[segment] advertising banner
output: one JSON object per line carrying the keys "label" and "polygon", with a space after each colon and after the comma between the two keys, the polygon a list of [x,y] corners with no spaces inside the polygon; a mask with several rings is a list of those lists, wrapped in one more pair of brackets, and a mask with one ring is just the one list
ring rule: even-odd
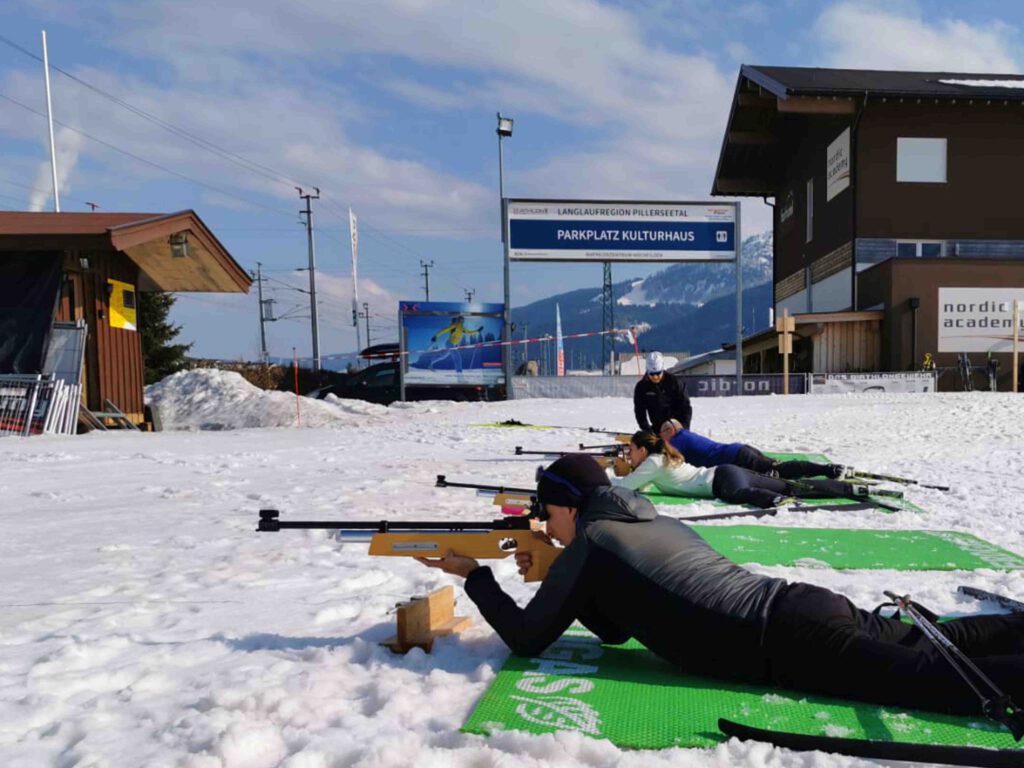
{"label": "advertising banner", "polygon": [[399,306],[402,373],[404,384],[459,385],[495,385],[503,383],[502,356],[503,304],[401,301]]}
{"label": "advertising banner", "polygon": [[[1024,316],[1024,287],[997,287],[975,288],[939,287],[938,292],[938,352],[1010,352],[1012,347],[1012,315],[1014,298],[1020,302],[1022,316]],[[1018,335],[1024,341],[1024,323]]]}
{"label": "advertising banner", "polygon": [[559,305],[556,302],[556,353],[557,357],[556,368],[556,376],[565,376],[565,357]]}
{"label": "advertising banner", "polygon": [[919,393],[936,391],[937,371],[918,372],[811,374],[811,394],[833,394],[875,392]]}
{"label": "advertising banner", "polygon": [[851,171],[850,166],[850,128],[846,128],[835,140],[828,145],[826,160],[826,201],[830,201],[842,191],[850,186]]}
{"label": "advertising banner", "polygon": [[358,279],[357,275],[358,265],[358,233],[357,218],[351,208],[349,208],[350,237],[351,249],[352,281],[352,325],[358,328]]}
{"label": "advertising banner", "polygon": [[[732,374],[727,375],[677,375],[678,381],[686,383],[688,395],[692,397],[722,397],[737,395],[736,375]],[[742,396],[780,394],[784,394],[784,380],[782,374],[744,374],[742,378]],[[807,374],[789,374],[789,390],[791,394],[803,394],[807,392]]]}
{"label": "advertising banner", "polygon": [[624,201],[538,200],[509,200],[506,209],[506,232],[511,260],[527,261],[668,262],[733,262],[736,256],[737,203],[700,203]]}

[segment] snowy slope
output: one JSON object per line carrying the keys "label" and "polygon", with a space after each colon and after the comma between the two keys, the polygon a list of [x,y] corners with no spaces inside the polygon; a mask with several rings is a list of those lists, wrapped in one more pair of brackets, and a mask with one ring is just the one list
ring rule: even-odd
{"label": "snowy slope", "polygon": [[[326,427],[286,428],[276,404],[227,381],[216,396],[181,381],[161,392],[178,425],[206,423],[215,412],[222,430],[0,439],[0,511],[6,532],[0,546],[3,617],[0,623],[0,764],[8,768],[47,766],[188,766],[192,768],[335,768],[341,766],[766,766],[854,766],[867,762],[821,755],[803,755],[732,741],[712,751],[627,752],[573,733],[539,737],[512,732],[484,738],[457,732],[508,653],[464,596],[457,607],[477,620],[465,635],[440,641],[432,655],[394,656],[376,644],[393,632],[393,603],[457,580],[406,559],[369,558],[362,544],[337,545],[323,532],[254,533],[258,508],[277,507],[293,518],[489,519],[493,509],[468,491],[433,488],[434,476],[529,483],[536,461],[512,456],[514,445],[564,450],[592,437],[582,431],[501,430],[468,425],[513,417],[526,422],[631,429],[631,404],[623,399],[539,400],[483,404],[423,403],[353,416],[363,405],[324,402]],[[958,528],[1024,553],[1024,423],[1019,396],[977,393],[695,400],[694,427],[720,439],[744,440],[765,449],[820,450],[847,464],[952,484],[951,494],[911,488],[907,495],[931,513],[785,514],[771,522],[780,525]],[[981,606],[957,600],[954,587],[965,582],[1011,594],[1024,595],[1024,573],[855,573],[777,567],[765,571],[834,587],[865,606],[880,603],[882,589],[909,591],[936,610],[973,612]],[[510,560],[493,566],[510,593],[522,602],[535,589],[517,580]],[[243,415],[234,424],[265,422],[273,427],[231,429],[233,408]]]}

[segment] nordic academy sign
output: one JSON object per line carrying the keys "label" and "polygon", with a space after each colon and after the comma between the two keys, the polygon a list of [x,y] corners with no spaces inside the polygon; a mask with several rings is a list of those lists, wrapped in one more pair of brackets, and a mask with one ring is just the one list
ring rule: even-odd
{"label": "nordic academy sign", "polygon": [[632,201],[529,200],[509,199],[506,208],[506,235],[511,261],[566,261],[735,262],[737,250],[737,203],[675,203]]}
{"label": "nordic academy sign", "polygon": [[[965,287],[940,287],[938,291],[938,352],[1007,352],[1012,348],[1013,326],[1013,302],[1016,298],[1024,308],[1024,288],[1011,287],[987,288]],[[1024,340],[1024,326],[1018,334]]]}

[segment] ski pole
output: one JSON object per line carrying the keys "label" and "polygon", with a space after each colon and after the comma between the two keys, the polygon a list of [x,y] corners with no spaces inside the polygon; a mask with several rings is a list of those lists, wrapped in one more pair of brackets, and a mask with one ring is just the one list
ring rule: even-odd
{"label": "ski pole", "polygon": [[[903,507],[880,500],[877,493],[866,496],[852,493],[848,494],[842,494],[840,497],[856,501],[867,501],[880,508],[892,511],[900,511]],[[812,484],[792,479],[783,481],[796,491],[809,491],[817,493],[823,493],[822,489],[818,488]]]}
{"label": "ski pole", "polygon": [[894,482],[903,484],[916,485],[922,487],[946,492],[950,491],[950,487],[938,485],[926,484],[913,479],[896,476],[866,472],[854,469],[850,474],[855,477]]}
{"label": "ski pole", "polygon": [[[917,627],[930,641],[980,699],[982,711],[989,718],[1006,726],[1018,742],[1024,737],[1024,712],[967,656],[913,605],[909,595],[900,596],[890,590],[883,593],[894,602],[899,610],[906,612]],[[995,698],[986,697],[978,685],[968,676],[967,669],[991,690]]]}

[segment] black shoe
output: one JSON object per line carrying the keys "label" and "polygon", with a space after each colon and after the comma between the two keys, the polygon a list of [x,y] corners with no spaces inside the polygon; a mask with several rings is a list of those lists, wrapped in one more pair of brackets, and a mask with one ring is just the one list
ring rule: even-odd
{"label": "black shoe", "polygon": [[827,465],[826,475],[829,479],[840,480],[845,477],[848,469],[846,466],[837,464]]}

